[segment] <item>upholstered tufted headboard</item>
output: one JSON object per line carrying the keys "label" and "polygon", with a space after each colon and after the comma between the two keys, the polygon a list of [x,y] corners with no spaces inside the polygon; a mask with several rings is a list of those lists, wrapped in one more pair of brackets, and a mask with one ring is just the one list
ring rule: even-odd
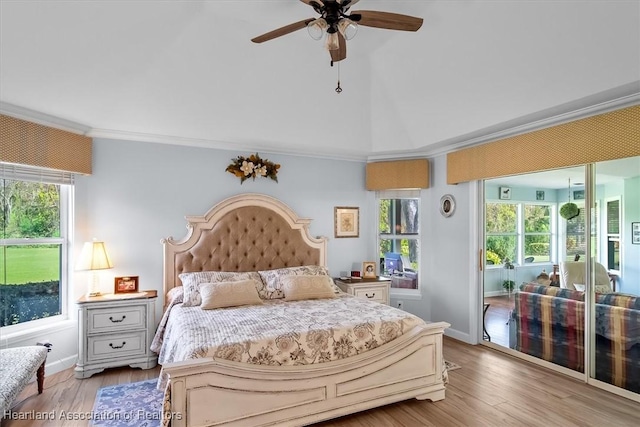
{"label": "upholstered tufted headboard", "polygon": [[298,217],[287,205],[272,197],[259,194],[241,194],[225,200],[212,208],[203,216],[186,216],[188,233],[185,239],[176,242],[171,236],[162,240],[164,248],[164,288],[165,296],[170,289],[181,284],[178,275],[184,272],[205,271],[253,271],[305,265],[317,265],[326,266],[326,238],[314,238],[309,235],[308,227],[311,220]]}

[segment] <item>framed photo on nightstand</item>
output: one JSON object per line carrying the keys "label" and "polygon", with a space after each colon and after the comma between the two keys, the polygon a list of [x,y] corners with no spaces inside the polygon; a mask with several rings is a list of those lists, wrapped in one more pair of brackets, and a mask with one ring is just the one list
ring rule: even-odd
{"label": "framed photo on nightstand", "polygon": [[125,277],[115,277],[114,292],[115,294],[124,293],[134,293],[138,292],[139,282],[139,276],[129,276]]}
{"label": "framed photo on nightstand", "polygon": [[376,263],[374,262],[363,262],[363,278],[375,278],[377,277],[376,272]]}

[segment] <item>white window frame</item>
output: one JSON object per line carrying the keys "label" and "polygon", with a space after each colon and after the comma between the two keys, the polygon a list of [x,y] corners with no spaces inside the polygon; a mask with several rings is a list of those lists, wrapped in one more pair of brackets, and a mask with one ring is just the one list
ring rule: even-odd
{"label": "white window frame", "polygon": [[71,280],[70,255],[72,236],[73,207],[74,197],[74,176],[68,172],[0,163],[0,178],[10,180],[37,182],[60,185],[60,237],[44,238],[0,239],[0,246],[31,244],[57,244],[61,245],[60,254],[60,314],[44,318],[1,327],[2,345],[8,345],[10,339],[18,339],[25,334],[45,329],[59,329],[60,323],[69,320],[70,316],[69,305]]}
{"label": "white window frame", "polygon": [[375,230],[376,240],[376,260],[379,260],[378,254],[379,254],[381,239],[382,236],[379,229],[380,219],[380,200],[387,199],[416,199],[418,202],[418,219],[419,217],[418,233],[409,235],[397,235],[400,239],[413,240],[417,240],[419,249],[417,275],[417,289],[393,288],[390,287],[391,296],[413,297],[417,298],[421,298],[421,293],[423,273],[423,265],[422,260],[424,255],[422,251],[422,224],[423,220],[422,209],[422,204],[420,190],[387,190],[383,191],[377,191],[375,204],[376,214]]}
{"label": "white window frame", "polygon": [[[557,237],[556,216],[557,218],[557,206],[555,203],[545,202],[528,202],[520,202],[520,205],[518,209],[518,214],[520,218],[520,223],[521,233],[519,233],[519,242],[518,246],[519,258],[521,261],[521,265],[525,265],[524,261],[526,257],[525,250],[525,242],[526,236],[549,236],[549,261],[544,261],[534,262],[526,265],[545,264],[553,263],[556,258],[555,257],[556,252],[554,248],[556,247]],[[550,210],[549,216],[550,224],[550,229],[548,233],[538,232],[525,232],[525,206],[548,206]]]}
{"label": "white window frame", "polygon": [[[511,232],[489,233],[486,230],[486,219],[483,225],[485,228],[485,239],[484,244],[486,252],[486,242],[489,237],[498,236],[514,236],[516,240],[516,250],[515,259],[509,260],[513,263],[519,265],[525,265],[524,260],[525,256],[525,237],[528,235],[550,235],[550,260],[531,263],[526,265],[536,265],[553,264],[557,253],[556,248],[558,240],[557,231],[557,207],[556,203],[528,201],[516,201],[512,200],[498,201],[491,200],[485,202],[484,208],[486,212],[486,204],[505,205],[516,205],[516,224],[515,231]],[[525,232],[525,205],[534,206],[549,206],[550,210],[550,232],[546,233],[534,232]],[[486,265],[487,269],[504,268],[504,263],[493,265]]]}

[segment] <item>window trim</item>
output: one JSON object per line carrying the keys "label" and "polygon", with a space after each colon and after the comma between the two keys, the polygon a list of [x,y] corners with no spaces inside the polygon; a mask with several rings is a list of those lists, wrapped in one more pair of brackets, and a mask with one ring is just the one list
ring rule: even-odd
{"label": "window trim", "polygon": [[[0,171],[0,179],[47,183],[60,186],[60,237],[44,238],[28,238],[29,243],[50,244],[60,244],[60,288],[59,292],[60,298],[60,314],[16,324],[0,327],[3,336],[1,343],[9,340],[22,339],[37,331],[46,330],[56,330],[70,319],[70,308],[73,301],[70,301],[72,272],[70,262],[70,256],[72,237],[72,229],[74,194],[74,178],[68,179],[69,172],[60,172],[65,182],[55,179],[55,173],[48,175],[51,171],[44,170],[38,181],[32,178],[38,174],[32,170],[37,168],[23,168],[18,166],[11,169],[8,174],[4,163]],[[0,245],[4,246],[14,244],[24,244],[26,239],[17,239],[0,239]],[[29,172],[25,175],[19,172],[25,169]]]}
{"label": "window trim", "polygon": [[[420,249],[418,256],[418,289],[413,289],[399,288],[389,287],[390,297],[401,297],[410,300],[422,300],[422,271],[423,267],[422,234],[422,225],[423,219],[421,194],[420,190],[386,190],[376,192],[375,202],[376,222],[375,220],[376,250],[376,259],[379,259],[380,244],[381,238],[388,240],[401,239],[416,240]],[[419,220],[418,233],[395,234],[385,233],[381,233],[379,229],[380,219],[380,200],[384,199],[416,199],[418,203],[418,218]]]}
{"label": "window trim", "polygon": [[[553,264],[557,253],[556,246],[559,241],[557,222],[557,203],[540,201],[492,200],[484,202],[484,210],[486,213],[486,205],[490,204],[511,205],[515,205],[516,209],[516,224],[515,231],[511,232],[505,232],[491,233],[486,231],[486,217],[484,220],[484,240],[485,254],[487,249],[487,239],[490,237],[500,237],[502,236],[515,237],[516,241],[516,250],[515,259],[510,260],[511,262],[521,266],[525,265],[524,261],[525,255],[525,238],[529,235],[550,235],[549,261],[541,261],[525,264],[529,266]],[[525,232],[525,206],[548,206],[550,210],[550,230],[548,233],[534,232]],[[497,269],[504,268],[504,263],[491,265],[486,263],[486,254],[483,261],[486,269]]]}

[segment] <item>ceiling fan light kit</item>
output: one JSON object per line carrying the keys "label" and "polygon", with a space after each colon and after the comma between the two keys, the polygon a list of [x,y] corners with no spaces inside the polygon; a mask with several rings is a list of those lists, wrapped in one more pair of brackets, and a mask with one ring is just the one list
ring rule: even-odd
{"label": "ceiling fan light kit", "polygon": [[[306,28],[311,38],[315,40],[321,40],[326,33],[325,47],[330,55],[332,65],[346,59],[346,41],[354,38],[358,31],[359,25],[385,29],[407,31],[417,31],[422,25],[424,19],[411,16],[379,11],[356,11],[348,14],[351,7],[360,1],[358,0],[299,0],[313,8],[315,12],[322,16],[318,18],[311,18],[299,21],[271,31],[251,39],[255,43],[262,43],[283,36],[301,29]],[[335,92],[341,94],[340,78],[338,69],[338,82]]]}
{"label": "ceiling fan light kit", "polygon": [[385,29],[416,32],[423,24],[423,18],[380,11],[369,11],[363,10],[351,12],[349,11],[352,6],[359,2],[359,0],[299,0],[310,6],[321,16],[317,18],[310,18],[287,25],[259,36],[252,39],[253,43],[260,43],[280,37],[304,28],[308,30],[310,36],[315,40],[320,40],[325,32],[327,34],[325,46],[330,54],[332,63],[346,59],[346,40],[350,40],[357,34],[359,25]]}
{"label": "ceiling fan light kit", "polygon": [[307,25],[308,32],[312,39],[317,40],[321,40],[324,35],[328,27],[326,20],[322,18],[318,18]]}

